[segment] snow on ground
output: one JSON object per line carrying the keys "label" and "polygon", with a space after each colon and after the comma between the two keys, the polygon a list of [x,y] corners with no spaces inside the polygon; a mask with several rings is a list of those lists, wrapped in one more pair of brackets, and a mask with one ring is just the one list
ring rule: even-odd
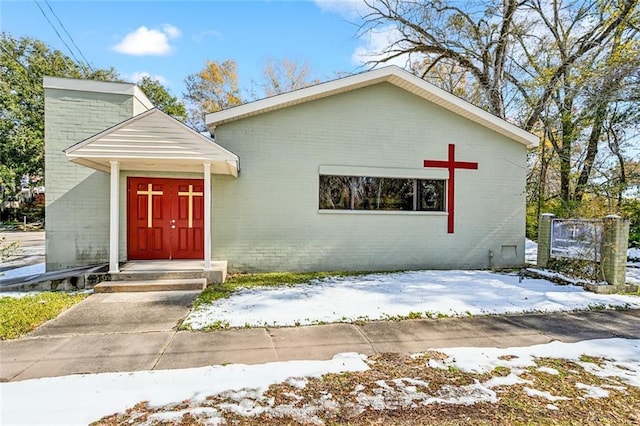
{"label": "snow on ground", "polygon": [[204,400],[206,396],[234,390],[251,389],[254,394],[262,394],[271,384],[283,382],[290,377],[318,377],[324,374],[352,371],[366,371],[368,367],[364,360],[366,356],[355,354],[340,354],[328,361],[296,361],[268,363],[259,365],[245,365],[239,364],[175,370],[160,370],[125,373],[110,373],[79,375],[37,379],[0,384],[0,423],[8,425],[28,424],[32,425],[43,424],[85,425],[106,415],[122,411],[142,401],[149,401],[150,405],[158,406],[188,400]]}
{"label": "snow on ground", "polygon": [[[186,413],[207,418],[209,424],[222,424],[225,411],[247,416],[265,413],[278,417],[285,415],[308,422],[317,418],[315,413],[340,409],[340,404],[350,404],[349,410],[360,412],[369,408],[390,410],[434,403],[472,405],[480,402],[497,403],[500,398],[494,388],[521,384],[530,398],[541,398],[559,403],[547,406],[555,411],[561,403],[576,395],[558,395],[536,389],[534,383],[519,377],[527,367],[537,368],[536,358],[545,357],[572,360],[599,377],[617,378],[630,386],[640,387],[640,341],[616,338],[567,343],[556,342],[526,347],[502,348],[457,348],[435,349],[448,358],[438,361],[431,358],[424,368],[456,368],[470,372],[490,372],[498,366],[510,368],[511,374],[464,386],[443,385],[437,392],[429,392],[428,383],[407,377],[376,381],[377,388],[368,390],[358,382],[352,383],[356,404],[339,400],[328,394],[301,407],[286,402],[278,403],[263,394],[269,385],[283,382],[296,383],[295,389],[305,388],[307,382],[304,377],[318,376],[330,372],[364,371],[369,368],[363,355],[341,354],[328,361],[290,361],[247,366],[241,364],[178,370],[162,370],[128,373],[108,373],[47,378],[0,384],[0,414],[3,424],[86,424],[113,413],[122,412],[140,402],[147,401],[154,407],[166,406],[157,413],[151,414],[145,424],[155,421],[179,420]],[[579,398],[607,398],[610,389],[625,390],[624,386],[605,384],[599,386],[576,383]],[[581,361],[583,354],[603,358],[598,364]],[[222,402],[202,403],[210,395],[222,396]],[[294,400],[301,400],[294,390],[288,394]],[[190,402],[179,409],[173,408],[184,401]]]}
{"label": "snow on ground", "polygon": [[[587,340],[574,343],[566,343],[555,341],[550,343],[523,347],[501,348],[483,348],[463,347],[439,349],[438,351],[446,354],[449,358],[441,363],[440,368],[448,368],[454,366],[466,372],[481,373],[489,372],[499,366],[509,368],[516,374],[524,368],[537,366],[534,358],[560,358],[576,362],[589,372],[600,377],[617,377],[632,386],[640,387],[640,340],[616,338],[610,339]],[[603,358],[599,364],[580,361],[585,353],[594,358]],[[432,361],[431,366],[437,366]]]}
{"label": "snow on ground", "polygon": [[629,276],[630,266],[636,269],[636,273],[637,283],[640,284],[640,269],[640,254],[640,248],[629,248],[628,251],[628,260],[627,277]]}
{"label": "snow on ground", "polygon": [[308,284],[284,287],[240,289],[230,297],[200,307],[192,311],[184,322],[195,330],[216,324],[233,327],[254,326],[288,326],[309,324],[341,322],[352,322],[360,319],[377,320],[400,316],[436,317],[440,315],[457,316],[527,312],[536,311],[564,311],[588,308],[594,306],[612,307],[617,306],[640,307],[640,297],[624,295],[602,295],[584,291],[582,287],[570,285],[560,286],[546,280],[524,278],[521,283],[518,274],[503,274],[486,271],[414,271],[388,274],[373,274],[355,277],[331,278],[314,281]]}
{"label": "snow on ground", "polygon": [[34,295],[39,293],[35,292],[19,291],[11,291],[9,292],[0,292],[0,298],[6,297],[10,298],[14,298],[16,299]]}
{"label": "snow on ground", "polygon": [[537,246],[538,248],[537,242],[535,242],[529,239],[525,239],[525,261],[526,263],[535,265],[537,261]]}
{"label": "snow on ground", "polygon": [[46,272],[45,263],[39,263],[33,265],[25,266],[0,272],[0,281],[21,277],[33,276],[42,274]]}

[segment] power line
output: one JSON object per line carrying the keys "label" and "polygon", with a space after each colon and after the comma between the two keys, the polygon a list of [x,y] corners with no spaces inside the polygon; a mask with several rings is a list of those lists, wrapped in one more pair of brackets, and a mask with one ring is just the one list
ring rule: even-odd
{"label": "power line", "polygon": [[44,0],[45,4],[47,5],[49,9],[60,25],[63,30],[77,50],[91,71],[95,71],[91,65],[81,50],[75,42],[73,38],[69,33],[60,19],[52,8],[48,0]]}
{"label": "power line", "polygon": [[80,66],[84,68],[84,71],[87,72],[86,68],[82,62],[78,60],[73,51],[66,42],[61,36],[57,29],[53,24],[40,5],[37,0],[33,0],[39,9],[58,37],[67,48],[69,52],[73,58]]}
{"label": "power line", "polygon": [[21,62],[7,49],[4,46],[0,45],[0,49],[1,49],[17,64],[26,71],[29,75],[34,76],[34,75],[30,69],[29,69]]}
{"label": "power line", "polygon": [[[11,59],[25,71],[30,78],[37,80],[38,78],[35,73],[22,63],[19,59],[14,56],[14,54],[2,45],[0,45],[0,49]],[[20,79],[14,79],[11,84],[17,83],[23,90],[28,91],[26,84]]]}

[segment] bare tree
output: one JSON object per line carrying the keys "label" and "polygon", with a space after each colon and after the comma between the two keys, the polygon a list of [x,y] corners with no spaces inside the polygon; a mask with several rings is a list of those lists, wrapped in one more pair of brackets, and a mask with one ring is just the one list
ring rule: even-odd
{"label": "bare tree", "polygon": [[301,62],[285,57],[277,61],[271,57],[265,61],[262,71],[260,81],[252,81],[251,97],[255,99],[264,97],[268,97],[287,92],[303,88],[321,82],[313,76],[311,69],[307,61]]}
{"label": "bare tree", "polygon": [[[392,30],[396,36],[383,50],[371,53],[371,66],[406,57],[408,69],[421,77],[457,94],[465,93],[464,97],[500,117],[514,121],[526,129],[542,134],[553,150],[548,151],[546,142],[540,149],[538,173],[531,178],[545,179],[556,175],[548,168],[557,164],[559,180],[559,197],[566,202],[574,199],[581,200],[588,186],[601,149],[605,146],[606,125],[615,106],[621,102],[637,104],[638,99],[633,100],[625,94],[639,67],[638,0],[617,0],[611,3],[598,0],[471,0],[464,2],[449,0],[365,0],[369,8],[359,32],[361,36],[371,31]],[[548,186],[546,181],[536,184],[538,196],[544,196]]]}
{"label": "bare tree", "polygon": [[365,0],[370,9],[360,29],[361,35],[373,30],[379,30],[390,25],[397,31],[398,38],[381,52],[373,52],[375,57],[369,64],[384,63],[400,57],[407,57],[410,62],[423,64],[417,70],[420,77],[425,78],[442,63],[456,66],[477,83],[482,97],[482,105],[492,113],[500,117],[505,117],[504,91],[509,48],[513,41],[513,20],[519,4],[519,0],[506,0],[499,2],[470,1],[460,7],[460,2],[435,0],[417,1],[391,0]]}
{"label": "bare tree", "polygon": [[[637,46],[639,33],[630,23],[638,11],[628,5],[636,2],[621,1],[613,6],[594,1],[563,1],[543,2],[539,0],[529,0],[523,6],[525,10],[530,10],[539,23],[532,34],[518,34],[520,60],[530,77],[521,74],[519,87],[530,109],[527,119],[524,123],[525,128],[531,129],[537,120],[541,123],[559,161],[560,197],[564,202],[581,201],[590,180],[597,155],[604,144],[605,124],[612,109],[624,96],[630,78],[635,75],[640,64],[640,51]],[[620,14],[628,14],[626,19],[620,19]],[[572,181],[574,176],[579,176],[572,187]]]}

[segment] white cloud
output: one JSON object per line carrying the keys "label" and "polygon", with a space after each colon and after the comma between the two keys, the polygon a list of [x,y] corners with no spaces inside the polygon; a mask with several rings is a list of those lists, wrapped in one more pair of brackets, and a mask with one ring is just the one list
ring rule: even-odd
{"label": "white cloud", "polygon": [[[363,65],[369,62],[375,62],[393,56],[389,53],[385,53],[385,49],[397,42],[401,39],[401,33],[394,27],[389,26],[378,29],[372,29],[361,37],[364,45],[358,46],[354,51],[352,55],[352,61],[358,65]],[[402,68],[408,68],[411,57],[407,53],[375,66],[377,67],[389,65],[396,65]]]}
{"label": "white cloud", "polygon": [[181,33],[179,29],[169,24],[164,24],[161,30],[157,29],[152,29],[142,26],[125,36],[123,40],[113,48],[116,52],[130,55],[141,56],[147,55],[164,56],[172,53],[173,48],[169,43],[169,39],[174,39],[179,37]]}
{"label": "white cloud", "polygon": [[181,31],[176,27],[170,24],[164,24],[163,27],[163,32],[170,38],[177,38],[181,35]]}
{"label": "white cloud", "polygon": [[137,83],[145,77],[149,77],[158,81],[164,85],[169,85],[169,80],[162,75],[158,74],[151,74],[146,71],[137,71],[130,74],[124,74],[123,77],[126,81]]}

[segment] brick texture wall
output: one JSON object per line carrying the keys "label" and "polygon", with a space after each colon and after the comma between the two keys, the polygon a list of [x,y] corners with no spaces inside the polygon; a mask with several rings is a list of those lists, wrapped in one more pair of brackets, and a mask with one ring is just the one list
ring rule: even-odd
{"label": "brick texture wall", "polygon": [[63,150],[132,116],[133,112],[133,96],[47,88],[45,92],[45,164],[46,186],[46,263],[48,271],[84,265],[108,262],[109,236],[109,175],[73,163],[68,160]]}
{"label": "brick texture wall", "polygon": [[[213,176],[213,252],[215,258],[228,260],[230,269],[238,271],[301,270],[384,270],[430,268],[477,268],[519,266],[524,264],[526,147],[389,84],[385,83],[219,126],[216,130],[216,142],[240,156],[242,169],[238,179],[221,176]],[[447,234],[447,215],[432,213],[320,212],[318,208],[319,188],[319,167],[325,165],[415,169],[417,174],[423,171],[423,160],[446,160],[448,143],[456,144],[456,160],[479,162],[479,170],[457,170],[456,175],[456,213],[454,234]]]}

